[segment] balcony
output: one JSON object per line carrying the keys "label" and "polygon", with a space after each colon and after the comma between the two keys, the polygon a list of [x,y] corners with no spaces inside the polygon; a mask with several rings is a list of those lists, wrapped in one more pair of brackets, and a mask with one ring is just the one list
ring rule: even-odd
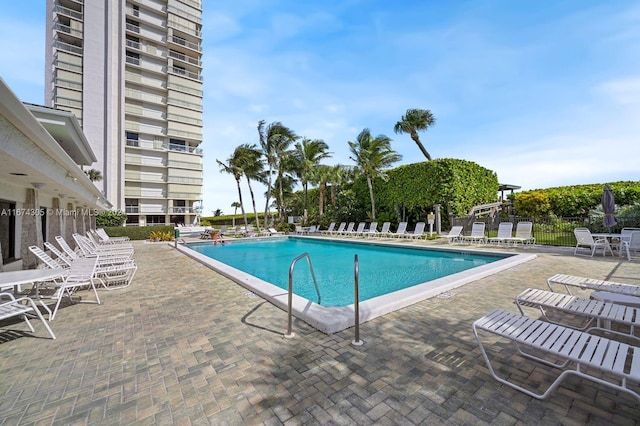
{"label": "balcony", "polygon": [[82,107],[82,101],[77,100],[60,96],[55,96],[55,100],[54,101],[57,107],[58,106],[65,106],[67,107],[81,109]]}
{"label": "balcony", "polygon": [[74,45],[57,40],[54,44],[54,47],[60,50],[75,54],[82,55],[83,53],[83,48],[80,46]]}
{"label": "balcony", "polygon": [[173,50],[169,50],[169,57],[200,67],[202,67],[202,61],[196,58],[191,57]]}
{"label": "balcony", "polygon": [[127,39],[126,42],[126,46],[129,47],[136,49],[136,50],[140,50],[140,42],[137,42],[133,40]]}
{"label": "balcony", "polygon": [[167,11],[174,14],[191,21],[195,22],[199,24],[202,24],[202,20],[200,16],[195,15],[185,10],[183,10],[170,4],[167,8]]}
{"label": "balcony", "polygon": [[167,100],[167,103],[191,109],[198,111],[202,111],[202,104],[195,103],[181,100],[174,98],[169,97]]}
{"label": "balcony", "polygon": [[126,60],[127,63],[139,66],[140,64],[140,59],[138,58],[128,56],[127,55]]}
{"label": "balcony", "polygon": [[82,31],[63,24],[59,22],[55,24],[55,30],[60,32],[66,34],[82,39],[83,37],[83,33]]}
{"label": "balcony", "polygon": [[126,23],[126,30],[136,33],[140,34],[140,27],[137,25]]}
{"label": "balcony", "polygon": [[181,24],[177,22],[170,19],[169,19],[167,23],[169,27],[175,28],[176,29],[184,33],[201,39],[202,37],[202,33],[201,31]]}
{"label": "balcony", "polygon": [[64,70],[78,73],[82,73],[82,65],[75,64],[57,59],[55,59],[54,64],[54,66],[60,69]]}
{"label": "balcony", "polygon": [[201,10],[202,8],[201,1],[197,0],[177,0],[180,2],[191,6],[197,9]]}
{"label": "balcony", "polygon": [[163,214],[167,213],[167,207],[161,207],[139,206],[125,206],[125,214]]}
{"label": "balcony", "polygon": [[202,209],[198,207],[197,207],[176,206],[172,207],[169,207],[168,212],[171,213],[178,213],[182,214],[187,213],[196,214],[201,213]]}
{"label": "balcony", "polygon": [[174,67],[170,66],[169,68],[168,66],[168,71],[173,74],[192,79],[202,82],[203,80],[202,76],[197,73],[194,73],[183,68]]}
{"label": "balcony", "polygon": [[168,183],[178,183],[185,184],[202,185],[204,179],[200,178],[181,177],[177,176],[170,176],[166,179]]}
{"label": "balcony", "polygon": [[184,39],[185,38],[178,37],[174,35],[169,38],[168,41],[175,44],[200,52],[202,51],[202,48],[200,44],[190,42]]}
{"label": "balcony", "polygon": [[147,198],[162,199],[166,198],[166,191],[159,191],[145,190],[130,188],[125,188],[125,197],[136,198]]}
{"label": "balcony", "polygon": [[174,199],[181,199],[200,200],[202,196],[200,193],[193,193],[173,192],[169,192],[167,198]]}
{"label": "balcony", "polygon": [[170,151],[181,152],[198,154],[202,154],[202,149],[185,145],[167,143],[163,143],[163,148]]}
{"label": "balcony", "polygon": [[167,113],[167,120],[196,125],[198,126],[202,126],[203,122],[201,119],[174,114],[169,113],[168,115]]}
{"label": "balcony", "polygon": [[184,131],[174,130],[176,129],[168,129],[167,131],[167,135],[170,136],[174,136],[182,138],[190,139],[200,141],[202,141],[203,137],[201,133],[196,133]]}
{"label": "balcony", "polygon": [[198,163],[190,162],[174,161],[172,160],[168,162],[168,167],[172,168],[176,168],[194,170],[202,170],[203,168],[202,164]]}
{"label": "balcony", "polygon": [[82,83],[63,79],[59,78],[55,78],[55,85],[58,87],[68,88],[70,89],[82,91]]}
{"label": "balcony", "polygon": [[60,5],[56,5],[54,9],[55,12],[59,14],[67,16],[77,20],[82,21],[83,19],[83,13]]}

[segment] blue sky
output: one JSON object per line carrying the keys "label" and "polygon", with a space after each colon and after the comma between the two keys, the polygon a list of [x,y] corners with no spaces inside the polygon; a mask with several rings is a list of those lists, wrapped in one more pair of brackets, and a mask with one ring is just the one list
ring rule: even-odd
{"label": "blue sky", "polygon": [[[256,127],[259,120],[282,122],[301,136],[325,140],[334,156],[326,164],[350,164],[347,141],[353,140],[363,128],[392,137],[392,147],[404,157],[399,165],[425,160],[410,136],[393,134],[393,126],[408,108],[430,109],[437,119],[435,126],[421,133],[421,140],[433,158],[460,158],[473,161],[498,173],[499,182],[520,185],[523,189],[640,179],[640,2],[627,0],[507,1],[418,1],[348,0],[339,2],[284,0],[204,1],[204,148],[205,156],[204,214],[218,208],[232,214],[231,203],[238,199],[233,177],[219,173],[216,159],[225,160],[240,143],[258,143]],[[45,0],[4,2],[0,22],[1,76],[24,102],[43,103]],[[264,209],[263,188],[256,186],[259,211]],[[243,182],[243,196],[249,208],[248,193]]]}

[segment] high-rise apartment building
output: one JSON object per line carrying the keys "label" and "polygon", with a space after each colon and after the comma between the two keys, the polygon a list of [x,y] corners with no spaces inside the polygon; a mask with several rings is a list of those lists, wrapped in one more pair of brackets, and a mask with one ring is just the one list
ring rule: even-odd
{"label": "high-rise apartment building", "polygon": [[201,206],[203,160],[200,145],[202,141],[202,0],[47,0],[47,31],[45,101],[50,106],[75,113],[98,160],[94,167],[102,172],[103,180],[96,183],[115,207],[128,213],[128,224],[193,223]]}

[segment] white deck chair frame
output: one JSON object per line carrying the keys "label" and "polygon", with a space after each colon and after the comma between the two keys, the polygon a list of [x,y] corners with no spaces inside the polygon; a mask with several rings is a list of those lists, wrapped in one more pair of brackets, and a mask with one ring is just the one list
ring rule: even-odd
{"label": "white deck chair frame", "polygon": [[[36,332],[29,320],[28,316],[33,316],[41,321],[52,338],[53,339],[57,339],[52,330],[33,300],[28,297],[20,297],[16,299],[13,294],[7,292],[3,293],[0,293],[0,320],[2,320],[17,316],[21,317],[25,321],[31,332]],[[3,299],[10,299],[7,301],[3,301]]]}
{"label": "white deck chair frame", "polygon": [[49,319],[53,320],[59,308],[61,302],[66,294],[71,304],[73,302],[73,293],[80,288],[88,288],[92,290],[96,299],[92,303],[101,304],[94,281],[94,276],[96,272],[97,264],[97,259],[81,259],[74,261],[61,283],[55,285],[61,288],[57,300]]}
{"label": "white deck chair frame", "polygon": [[404,238],[418,240],[416,239],[421,239],[424,234],[425,226],[426,226],[425,222],[417,222],[413,232],[412,233],[408,233],[404,235]]}
{"label": "white deck chair frame", "polygon": [[399,222],[398,227],[395,232],[391,232],[387,235],[392,238],[401,238],[405,237],[407,233],[406,229],[407,229],[408,222]]}
{"label": "white deck chair frame", "polygon": [[595,253],[598,248],[603,248],[603,256],[605,256],[607,249],[613,254],[611,247],[605,238],[594,238],[588,228],[575,228],[574,233],[577,243],[574,250],[574,255],[576,255],[580,247],[588,247],[591,251],[591,257],[593,257]]}
{"label": "white deck chair frame", "polygon": [[371,233],[367,235],[370,238],[383,238],[389,235],[390,233],[390,229],[391,223],[389,222],[383,222],[382,226],[380,231],[378,232]]}
{"label": "white deck chair frame", "polygon": [[[635,346],[547,322],[500,310],[496,310],[473,322],[473,331],[487,366],[492,376],[498,381],[530,396],[541,400],[548,398],[568,375],[575,375],[629,394],[640,402],[640,394],[627,387],[629,382],[640,383],[640,347]],[[507,339],[514,344],[521,356],[541,363],[545,365],[563,370],[544,392],[538,393],[497,375],[481,339],[479,332],[486,332]],[[600,377],[602,372],[611,377],[615,377],[616,383]],[[530,353],[531,348],[545,355],[535,356]],[[543,356],[556,359],[560,361],[553,362]]]}
{"label": "white deck chair frame", "polygon": [[472,229],[470,235],[461,237],[462,241],[470,243],[486,243],[486,237],[485,232],[486,224],[483,222],[474,222],[472,225]]}
{"label": "white deck chair frame", "polygon": [[447,239],[448,243],[459,242],[462,237],[463,226],[453,226],[450,230],[448,234],[439,236]]}
{"label": "white deck chair frame", "polygon": [[517,223],[516,227],[515,236],[508,238],[508,242],[513,242],[514,246],[515,246],[519,243],[523,245],[535,245],[535,239],[532,234],[533,232],[533,223],[529,221],[522,221]]}
{"label": "white deck chair frame", "polygon": [[[515,302],[522,315],[524,315],[523,307],[527,307],[537,309],[546,321],[589,332],[596,330],[636,338],[640,344],[640,336],[636,336],[636,329],[640,324],[640,309],[634,307],[621,305],[609,302],[579,297],[567,294],[557,293],[544,290],[528,288],[515,297]],[[581,325],[574,325],[563,323],[549,317],[546,311],[555,311],[585,318]],[[626,333],[611,329],[611,323],[623,324],[630,332]]]}
{"label": "white deck chair frame", "polygon": [[640,286],[636,285],[615,282],[583,277],[563,274],[556,274],[547,279],[547,284],[550,290],[554,291],[552,284],[563,285],[568,294],[572,294],[570,288],[571,287],[576,287],[585,290],[606,291],[604,292],[616,293],[631,296],[640,297]]}
{"label": "white deck chair frame", "polygon": [[501,222],[498,227],[497,237],[492,237],[487,239],[488,245],[493,243],[497,245],[502,244],[508,244],[512,239],[513,222]]}

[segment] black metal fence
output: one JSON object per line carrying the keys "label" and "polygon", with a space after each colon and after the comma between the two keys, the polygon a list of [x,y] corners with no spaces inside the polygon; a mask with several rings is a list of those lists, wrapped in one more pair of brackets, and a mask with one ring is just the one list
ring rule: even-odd
{"label": "black metal fence", "polygon": [[450,218],[451,225],[464,226],[463,234],[469,235],[473,222],[485,222],[485,232],[489,238],[496,235],[498,227],[501,222],[513,222],[515,231],[518,222],[527,221],[533,223],[533,234],[537,244],[556,246],[576,246],[576,241],[573,230],[580,227],[588,228],[593,233],[603,232],[612,233],[619,233],[624,227],[640,227],[640,217],[617,217],[618,221],[616,226],[609,228],[603,226],[602,216],[579,217],[547,217],[537,218],[513,216],[506,217],[502,216],[477,218],[471,217],[456,217]]}

